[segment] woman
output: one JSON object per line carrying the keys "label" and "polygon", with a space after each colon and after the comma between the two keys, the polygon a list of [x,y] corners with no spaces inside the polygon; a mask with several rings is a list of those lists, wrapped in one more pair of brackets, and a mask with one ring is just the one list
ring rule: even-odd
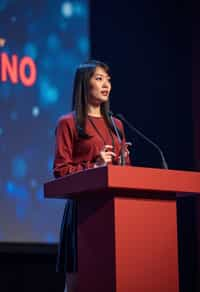
{"label": "woman", "polygon": [[[111,117],[109,113],[109,97],[111,89],[111,84],[109,68],[106,64],[98,61],[90,61],[79,66],[76,72],[74,83],[73,98],[73,112],[70,113],[60,118],[56,131],[56,147],[54,165],[54,174],[56,178],[85,169],[103,166],[110,163],[115,164],[119,164],[124,160],[126,164],[130,164],[128,152],[125,141],[124,132],[122,124],[119,120]],[[67,200],[66,204],[61,228],[59,249],[57,270],[65,273],[66,277],[66,291],[71,292],[77,291],[77,204],[75,200]]]}

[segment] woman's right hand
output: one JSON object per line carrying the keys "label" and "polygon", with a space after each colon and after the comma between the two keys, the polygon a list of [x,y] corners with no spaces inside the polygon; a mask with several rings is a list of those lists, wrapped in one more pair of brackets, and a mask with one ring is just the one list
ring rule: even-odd
{"label": "woman's right hand", "polygon": [[105,145],[103,149],[101,150],[99,155],[96,161],[96,166],[101,166],[109,164],[107,163],[112,163],[113,158],[117,155],[111,150],[113,150],[113,146],[111,145]]}

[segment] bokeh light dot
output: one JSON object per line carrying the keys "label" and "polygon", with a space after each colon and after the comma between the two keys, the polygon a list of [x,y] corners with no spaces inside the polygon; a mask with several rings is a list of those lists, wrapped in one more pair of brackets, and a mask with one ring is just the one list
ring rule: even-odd
{"label": "bokeh light dot", "polygon": [[89,43],[88,38],[84,37],[81,37],[78,42],[78,46],[81,52],[81,53],[86,54],[89,50]]}
{"label": "bokeh light dot", "polygon": [[58,89],[49,84],[49,82],[44,80],[40,82],[40,101],[42,105],[48,105],[53,104],[57,102],[59,97],[58,94]]}
{"label": "bokeh light dot", "polygon": [[12,173],[14,177],[18,178],[22,178],[26,176],[27,172],[27,164],[24,158],[19,156],[16,156],[12,161]]}
{"label": "bokeh light dot", "polygon": [[84,16],[86,11],[85,12],[85,8],[83,4],[78,2],[77,1],[74,5],[74,13],[78,16]]}
{"label": "bokeh light dot", "polygon": [[7,181],[6,188],[6,192],[10,194],[14,191],[14,185],[12,181]]}
{"label": "bokeh light dot", "polygon": [[52,172],[53,166],[53,157],[50,157],[48,160],[48,166],[47,164],[48,168],[48,171],[51,172]]}
{"label": "bokeh light dot", "polygon": [[31,179],[30,184],[32,188],[36,188],[38,185],[37,181],[35,179]]}
{"label": "bokeh light dot", "polygon": [[38,106],[34,106],[32,109],[32,114],[34,117],[38,117],[40,113],[40,110]]}
{"label": "bokeh light dot", "polygon": [[46,242],[47,241],[49,243],[57,242],[57,239],[53,233],[49,232],[45,235]]}
{"label": "bokeh light dot", "polygon": [[26,56],[27,55],[33,58],[34,59],[36,59],[38,54],[37,50],[37,46],[36,48],[35,44],[29,42],[27,43],[26,44],[24,48],[24,52]]}
{"label": "bokeh light dot", "polygon": [[11,18],[11,22],[14,23],[16,22],[16,16],[12,16]]}
{"label": "bokeh light dot", "polygon": [[72,3],[68,2],[64,2],[61,7],[61,12],[64,17],[69,18],[72,16],[73,12],[73,8]]}
{"label": "bokeh light dot", "polygon": [[60,40],[58,36],[59,35],[54,34],[50,34],[47,39],[47,45],[49,49],[54,50],[58,50],[60,47]]}
{"label": "bokeh light dot", "polygon": [[43,190],[44,189],[40,188],[36,191],[36,198],[40,201],[44,200],[44,195]]}

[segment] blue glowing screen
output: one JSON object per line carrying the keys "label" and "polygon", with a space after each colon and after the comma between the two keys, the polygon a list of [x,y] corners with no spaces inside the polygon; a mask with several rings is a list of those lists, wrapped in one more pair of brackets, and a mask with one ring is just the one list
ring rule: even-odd
{"label": "blue glowing screen", "polygon": [[58,241],[59,231],[64,205],[64,200],[44,200],[43,187],[44,182],[53,179],[52,172],[52,166],[55,138],[54,134],[57,118],[71,109],[72,82],[76,66],[87,59],[89,55],[88,10],[88,0],[75,1],[47,0],[0,0],[0,129],[0,242],[48,242],[53,243]]}

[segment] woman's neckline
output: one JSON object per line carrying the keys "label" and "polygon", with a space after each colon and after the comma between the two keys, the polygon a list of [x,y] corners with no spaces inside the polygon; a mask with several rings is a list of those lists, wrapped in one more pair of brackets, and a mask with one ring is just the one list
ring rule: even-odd
{"label": "woman's neckline", "polygon": [[103,118],[103,116],[99,116],[88,114],[88,118],[92,118],[101,119]]}

